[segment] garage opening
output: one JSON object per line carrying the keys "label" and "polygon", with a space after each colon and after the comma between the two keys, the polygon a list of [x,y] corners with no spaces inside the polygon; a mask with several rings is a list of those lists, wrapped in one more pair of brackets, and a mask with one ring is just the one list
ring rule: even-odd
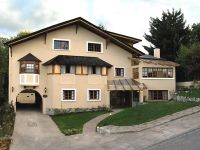
{"label": "garage opening", "polygon": [[22,91],[17,95],[16,102],[16,109],[19,110],[19,109],[22,110],[35,110],[42,111],[42,95],[41,97],[40,93],[35,90],[31,89],[27,89]]}

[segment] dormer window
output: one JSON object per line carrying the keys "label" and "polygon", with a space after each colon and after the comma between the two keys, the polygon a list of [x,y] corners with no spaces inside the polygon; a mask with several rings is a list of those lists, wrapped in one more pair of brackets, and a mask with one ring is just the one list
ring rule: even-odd
{"label": "dormer window", "polygon": [[19,70],[21,70],[18,72],[22,73],[37,74],[39,74],[39,66],[40,60],[31,54],[30,53],[28,54],[22,58],[18,60],[20,62],[20,66]]}
{"label": "dormer window", "polygon": [[21,62],[20,63],[20,73],[28,73],[39,74],[39,62],[27,61],[23,61]]}

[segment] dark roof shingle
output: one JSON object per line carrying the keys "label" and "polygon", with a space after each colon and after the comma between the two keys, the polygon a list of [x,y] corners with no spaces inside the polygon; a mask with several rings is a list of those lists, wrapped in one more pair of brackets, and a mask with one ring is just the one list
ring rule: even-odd
{"label": "dark roof shingle", "polygon": [[26,55],[17,61],[34,61],[41,62],[41,60],[40,60],[36,57],[30,53]]}
{"label": "dark roof shingle", "polygon": [[102,60],[97,57],[93,57],[79,56],[63,55],[59,55],[55,57],[44,63],[43,65],[53,65],[57,64],[64,65],[84,65],[91,66],[112,67],[112,65]]}
{"label": "dark roof shingle", "polygon": [[151,55],[143,55],[138,57],[141,59],[145,59],[158,60],[165,60],[167,59],[155,57]]}

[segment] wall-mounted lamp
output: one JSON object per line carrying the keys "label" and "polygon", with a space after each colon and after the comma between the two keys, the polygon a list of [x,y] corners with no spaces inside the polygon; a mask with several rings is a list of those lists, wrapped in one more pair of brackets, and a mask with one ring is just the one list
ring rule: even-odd
{"label": "wall-mounted lamp", "polygon": [[14,92],[14,87],[12,85],[11,91]]}
{"label": "wall-mounted lamp", "polygon": [[47,93],[47,88],[45,86],[44,90],[44,93]]}

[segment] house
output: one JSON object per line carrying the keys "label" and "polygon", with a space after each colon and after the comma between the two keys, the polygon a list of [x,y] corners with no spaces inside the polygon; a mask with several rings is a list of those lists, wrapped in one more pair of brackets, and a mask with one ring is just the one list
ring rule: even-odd
{"label": "house", "polygon": [[[79,17],[74,19],[51,26],[32,33],[26,36],[12,40],[7,43],[9,47],[9,99],[16,108],[18,103],[27,103],[30,101],[41,107],[43,113],[48,113],[48,110],[55,109],[60,109],[83,108],[81,109],[100,107],[125,107],[132,106],[136,102],[143,102],[144,99],[160,100],[161,99],[170,99],[170,92],[175,92],[175,63],[166,61],[158,57],[149,56],[145,55],[140,51],[132,46],[142,40],[113,32],[103,30],[82,18]],[[34,100],[29,97],[35,97]]]}

